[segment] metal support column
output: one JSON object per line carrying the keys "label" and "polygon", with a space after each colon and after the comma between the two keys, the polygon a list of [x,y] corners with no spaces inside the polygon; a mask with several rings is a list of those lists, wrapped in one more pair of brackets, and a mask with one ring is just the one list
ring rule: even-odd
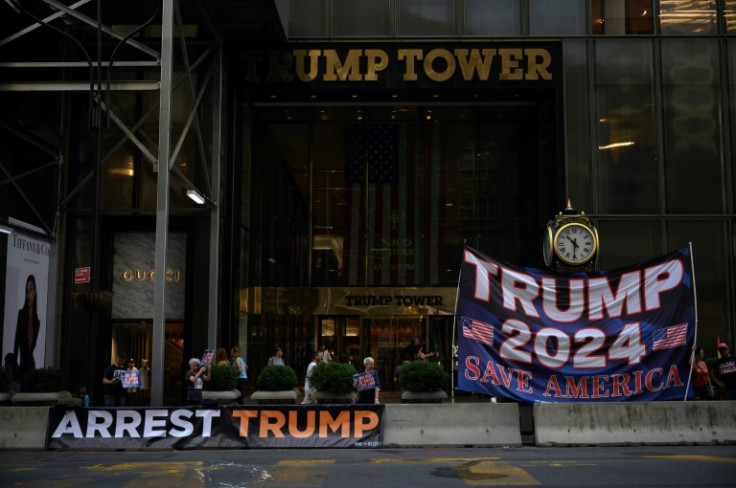
{"label": "metal support column", "polygon": [[215,349],[218,345],[218,333],[219,277],[219,240],[220,218],[219,210],[221,202],[220,182],[222,165],[222,153],[221,144],[222,140],[223,98],[223,49],[220,43],[218,55],[218,62],[215,71],[212,88],[214,109],[213,114],[211,167],[212,171],[212,198],[215,202],[210,211],[210,255],[208,313],[208,330],[207,335],[209,347]]}
{"label": "metal support column", "polygon": [[162,0],[161,67],[159,119],[158,163],[155,256],[154,306],[153,334],[152,341],[151,406],[163,406],[164,349],[166,312],[165,314],[166,268],[167,264],[166,256],[168,237],[169,205],[169,159],[171,140],[171,121],[174,11],[173,0]]}

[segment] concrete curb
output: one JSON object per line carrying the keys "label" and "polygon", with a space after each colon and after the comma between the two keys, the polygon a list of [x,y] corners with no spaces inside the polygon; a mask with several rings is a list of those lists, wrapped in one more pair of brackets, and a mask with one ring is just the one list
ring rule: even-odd
{"label": "concrete curb", "polygon": [[24,406],[22,407],[0,407],[0,449],[12,450],[19,449],[44,449],[45,445],[49,412],[49,406]]}
{"label": "concrete curb", "polygon": [[384,446],[413,447],[417,446],[426,447],[443,446],[448,447],[479,446],[522,446],[518,407],[515,403],[499,404],[476,404],[390,404],[385,406]]}
{"label": "concrete curb", "polygon": [[736,444],[736,401],[692,401],[687,402],[586,403],[554,404],[534,404],[533,411],[535,430],[535,442],[536,446],[621,445],[633,445],[720,444]]}

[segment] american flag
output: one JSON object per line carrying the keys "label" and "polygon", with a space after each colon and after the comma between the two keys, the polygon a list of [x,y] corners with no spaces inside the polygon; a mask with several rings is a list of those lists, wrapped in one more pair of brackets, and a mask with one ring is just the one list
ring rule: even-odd
{"label": "american flag", "polygon": [[656,329],[653,331],[653,351],[673,348],[685,345],[687,336],[687,329],[688,323],[683,323],[678,325]]}
{"label": "american flag", "polygon": [[442,188],[440,179],[441,153],[446,142],[435,124],[424,126],[413,124],[356,124],[347,127],[345,135],[346,229],[343,250],[343,261],[346,271],[343,276],[344,283],[349,286],[392,285],[411,285],[437,283],[440,257],[439,198]]}
{"label": "american flag", "polygon": [[493,341],[494,329],[492,325],[481,321],[465,317],[461,317],[462,324],[463,336],[466,338],[472,339],[489,346],[493,346]]}

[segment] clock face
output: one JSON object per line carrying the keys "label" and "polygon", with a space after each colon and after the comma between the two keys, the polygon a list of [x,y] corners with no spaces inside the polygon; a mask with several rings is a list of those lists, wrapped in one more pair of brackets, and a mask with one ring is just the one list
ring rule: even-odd
{"label": "clock face", "polygon": [[554,238],[554,250],[559,259],[565,263],[571,265],[577,265],[586,263],[593,257],[597,249],[597,240],[592,230],[582,224],[572,223],[561,226]]}

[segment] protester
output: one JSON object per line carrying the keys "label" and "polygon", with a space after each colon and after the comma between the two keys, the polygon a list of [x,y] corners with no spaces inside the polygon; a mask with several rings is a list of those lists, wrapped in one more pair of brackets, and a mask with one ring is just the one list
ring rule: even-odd
{"label": "protester", "polygon": [[699,347],[695,348],[694,362],[692,370],[692,382],[694,395],[693,399],[698,400],[708,400],[713,399],[712,386],[707,365],[704,361],[705,354],[703,349]]}
{"label": "protester", "polygon": [[402,360],[406,360],[413,361],[416,359],[416,354],[418,350],[419,343],[419,339],[417,337],[413,337],[408,345],[403,348],[402,353]]}
{"label": "protester", "polygon": [[321,354],[321,360],[325,362],[327,362],[332,361],[332,357],[330,353],[328,348],[324,344],[319,346],[319,350]]}
{"label": "protester", "polygon": [[186,395],[187,404],[195,405],[202,403],[202,393],[204,381],[210,381],[211,366],[204,366],[200,367],[200,360],[197,358],[191,358],[189,361],[190,370],[185,373],[184,379],[187,390],[187,397]]}
{"label": "protester", "polygon": [[4,373],[10,382],[9,391],[15,393],[20,392],[20,383],[19,370],[17,362],[13,353],[7,353],[5,357]]}
{"label": "protester", "polygon": [[431,357],[435,355],[435,353],[433,352],[427,353],[423,352],[425,347],[423,343],[417,346],[417,349],[415,359],[418,360],[426,361]]}
{"label": "protester", "polygon": [[320,351],[314,351],[313,353],[311,362],[308,364],[306,373],[304,389],[304,398],[301,404],[310,404],[317,403],[313,396],[316,390],[311,383],[310,380],[311,375],[314,368],[320,362],[322,355]]}
{"label": "protester", "polygon": [[395,368],[394,375],[394,381],[396,385],[397,385],[400,392],[403,392],[403,388],[401,385],[400,379],[400,375],[404,365],[410,363],[409,359],[405,359]]}
{"label": "protester", "polygon": [[230,364],[229,359],[228,361],[227,351],[225,348],[221,347],[216,350],[215,357],[215,364],[218,365],[224,365],[229,366]]}
{"label": "protester", "polygon": [[725,400],[736,400],[736,356],[730,353],[728,344],[724,343],[720,343],[718,349],[721,357],[715,362],[710,374],[710,378],[718,387],[720,391],[720,397]]}
{"label": "protester", "polygon": [[248,367],[245,361],[242,357],[242,353],[239,347],[233,346],[231,349],[232,365],[236,372],[236,387],[241,394],[236,399],[236,403],[242,406],[245,402],[245,390],[247,379],[247,375],[246,371]]}
{"label": "protester", "polygon": [[[363,390],[358,392],[358,397],[355,403],[362,404],[380,404],[379,395],[380,391],[380,387],[376,385],[376,387]],[[375,370],[375,363],[373,357],[367,357],[363,359],[363,364],[365,368],[365,372],[369,372]]]}
{"label": "protester", "polygon": [[127,354],[122,352],[117,355],[115,363],[108,366],[105,370],[103,374],[102,382],[104,386],[104,402],[105,406],[110,407],[126,406],[127,402],[127,393],[123,387],[121,375],[126,371]]}
{"label": "protester", "polygon": [[286,366],[283,357],[283,351],[278,345],[275,349],[274,354],[269,358],[267,362],[267,366]]}

